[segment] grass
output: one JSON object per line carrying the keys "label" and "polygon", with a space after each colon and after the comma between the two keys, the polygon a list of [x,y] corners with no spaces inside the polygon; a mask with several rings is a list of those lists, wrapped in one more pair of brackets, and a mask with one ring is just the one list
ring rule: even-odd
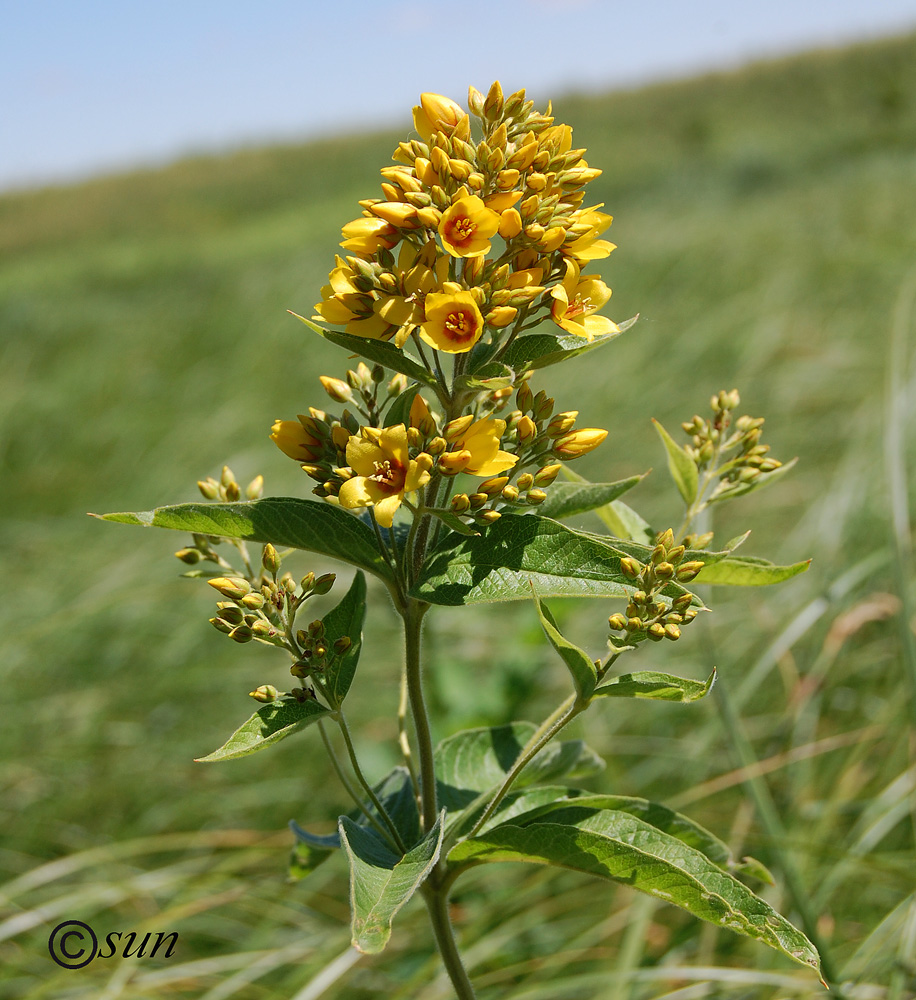
{"label": "grass", "polygon": [[[90,522],[86,510],[139,509],[195,497],[194,481],[229,462],[242,480],[263,471],[271,494],[303,493],[308,483],[265,439],[271,422],[321,400],[318,374],[341,374],[347,358],[285,315],[309,310],[328,271],[340,228],[370,194],[398,136],[388,134],[186,161],[167,168],[0,198],[0,432],[6,617],[0,640],[0,823],[0,997],[52,997],[447,998],[421,908],[404,911],[385,955],[371,961],[348,952],[345,870],[334,861],[297,887],[283,882],[290,816],[317,829],[345,806],[316,740],[305,736],[235,765],[195,766],[250,710],[245,693],[262,682],[284,683],[282,658],[225,643],[207,624],[211,600],[168,563],[181,538]],[[578,729],[609,761],[595,787],[675,804],[777,872],[766,898],[797,920],[780,859],[790,857],[848,996],[863,1000],[914,996],[916,756],[913,751],[911,507],[914,459],[912,235],[916,228],[916,36],[627,93],[557,100],[556,112],[605,173],[594,187],[616,217],[612,232],[620,247],[602,271],[615,290],[610,315],[642,319],[596,363],[574,361],[549,385],[561,408],[577,405],[585,423],[611,427],[608,444],[576,466],[589,477],[614,479],[656,467],[632,500],[659,527],[678,517],[650,416],[674,428],[718,389],[738,385],[750,413],[764,414],[775,455],[802,459],[792,477],[721,516],[721,539],[755,526],[748,550],[783,562],[814,556],[811,572],[775,590],[716,597],[714,623],[667,650],[669,669],[699,677],[717,664],[747,744],[731,736],[715,703],[594,710]],[[499,866],[459,882],[455,915],[482,998],[782,997],[822,992],[811,976],[746,941],[615,889],[568,874]],[[531,608],[513,605],[492,613],[437,613],[431,685],[440,737],[461,726],[544,716],[564,693],[563,669],[545,651]],[[352,709],[369,772],[379,776],[394,761],[397,643],[385,601],[377,594]],[[180,949],[173,960],[97,962],[76,973],[56,969],[45,952],[48,930],[64,918],[84,919],[101,930],[180,931]],[[555,608],[574,638],[600,652],[608,606],[573,601]],[[773,800],[787,840],[776,844],[746,785],[753,778]],[[304,558],[301,571],[333,568]]]}

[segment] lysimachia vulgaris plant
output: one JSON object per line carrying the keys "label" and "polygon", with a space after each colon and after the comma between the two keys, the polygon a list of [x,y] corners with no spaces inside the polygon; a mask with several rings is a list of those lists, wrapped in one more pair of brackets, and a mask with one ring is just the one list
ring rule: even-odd
{"label": "lysimachia vulgaris plant", "polygon": [[[760,442],[762,419],[734,415],[740,399],[734,390],[713,396],[711,414],[682,424],[689,439],[682,446],[657,424],[685,511],[678,524],[657,532],[619,498],[643,477],[593,484],[566,467],[604,442],[607,430],[579,426],[577,410],[560,408],[539,383],[546,368],[609,345],[624,329],[600,313],[612,292],[592,269],[615,248],[603,237],[612,217],[585,195],[598,173],[573,144],[572,129],[535,110],[523,91],[504,97],[498,82],[484,95],[471,87],[467,111],[449,98],[425,93],[414,111],[415,137],[400,143],[382,174],[381,192],[361,202],[360,216],[343,226],[343,240],[312,318],[297,317],[316,334],[362,359],[342,377],[321,376],[330,405],[275,422],[270,437],[312,479],[311,498],[263,498],[260,476],[243,493],[230,470],[198,484],[206,500],[106,519],[190,531],[192,542],[176,554],[219,595],[212,625],[235,642],[272,645],[289,655],[292,684],[285,692],[266,682],[251,693],[259,708],[205,762],[251,755],[309,726],[324,744],[353,807],[332,835],[316,836],[294,823],[293,875],[304,876],[337,851],[350,867],[353,945],[365,953],[381,952],[389,939],[395,914],[418,892],[428,909],[436,942],[458,997],[475,996],[450,923],[448,899],[456,880],[471,867],[504,860],[565,867],[637,888],[818,969],[818,955],[809,940],[741,881],[768,876],[761,864],[736,860],[722,841],[683,815],[645,799],[588,792],[575,783],[603,764],[581,740],[556,740],[574,718],[609,699],[636,698],[690,703],[707,695],[713,682],[630,668],[644,642],[675,642],[707,606],[692,584],[768,585],[805,570],[734,554],[743,538],[715,549],[711,533],[697,534],[697,519],[711,506],[757,490],[786,471]],[[434,747],[424,691],[423,625],[431,607],[529,600],[549,643],[570,672],[571,694],[546,720],[457,732]],[[401,765],[373,784],[359,762],[343,706],[359,666],[368,573],[383,584],[403,625],[404,655],[397,712]],[[595,659],[562,634],[544,599],[568,596],[614,599],[605,657]],[[334,575],[294,577],[283,565],[294,550],[308,550],[357,567],[337,607],[313,621],[305,606],[334,585]],[[574,530],[563,521],[590,510],[599,514],[602,531]],[[342,760],[334,753],[332,736],[346,749]]]}

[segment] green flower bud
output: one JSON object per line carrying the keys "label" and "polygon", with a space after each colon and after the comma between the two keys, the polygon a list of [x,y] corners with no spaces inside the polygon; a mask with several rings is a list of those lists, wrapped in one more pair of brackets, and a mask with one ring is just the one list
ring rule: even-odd
{"label": "green flower bud", "polygon": [[538,486],[549,486],[554,482],[562,467],[560,463],[545,466],[538,471],[534,477],[534,483]]}
{"label": "green flower bud", "polygon": [[664,625],[664,637],[675,642],[680,636],[680,631],[677,625],[678,624],[671,623]]}
{"label": "green flower bud", "polygon": [[260,499],[263,494],[264,484],[264,479],[262,475],[257,475],[246,487],[245,492],[246,498],[250,501]]}
{"label": "green flower bud", "polygon": [[239,643],[249,642],[254,637],[251,629],[248,625],[243,623],[234,627],[229,633],[230,638]]}
{"label": "green flower bud", "polygon": [[253,691],[249,692],[249,696],[259,702],[268,703],[277,699],[279,695],[277,688],[272,685],[261,685]]}
{"label": "green flower bud", "polygon": [[207,580],[208,584],[226,597],[237,600],[251,592],[251,587],[247,581],[241,578],[234,578],[218,577]]}
{"label": "green flower bud", "polygon": [[609,617],[608,622],[611,629],[616,630],[621,630],[625,628],[627,623],[627,618],[623,614],[615,613]]}
{"label": "green flower bud", "polygon": [[347,636],[343,636],[335,640],[332,648],[336,654],[341,655],[345,653],[352,645],[352,640]]}
{"label": "green flower bud", "polygon": [[264,638],[270,637],[276,634],[274,627],[268,622],[262,619],[258,619],[248,624],[254,636]]}
{"label": "green flower bud", "polygon": [[696,560],[683,563],[677,568],[676,575],[676,579],[680,582],[690,582],[697,576],[704,565],[704,562]]}
{"label": "green flower bud", "polygon": [[321,576],[316,579],[312,589],[313,593],[319,596],[329,593],[333,586],[336,579],[336,574],[332,573],[328,573]]}
{"label": "green flower bud", "polygon": [[487,494],[478,492],[470,495],[469,500],[471,509],[476,510],[487,504],[490,498]]}
{"label": "green flower bud", "polygon": [[656,622],[648,627],[647,632],[649,638],[654,641],[659,641],[665,637],[665,628],[661,624]]}
{"label": "green flower bud", "polygon": [[538,489],[530,489],[526,496],[526,502],[530,505],[538,505],[542,503],[547,499],[547,495],[545,491]]}
{"label": "green flower bud", "polygon": [[214,617],[209,619],[210,624],[214,626],[219,631],[227,635],[232,631],[233,625],[218,617]]}
{"label": "green flower bud", "polygon": [[197,482],[198,489],[206,500],[216,500],[219,494],[218,483],[209,476],[206,480]]}
{"label": "green flower bud", "polygon": [[514,503],[518,501],[520,495],[518,489],[512,485],[508,485],[502,490],[501,495],[502,499],[509,503]]}
{"label": "green flower bud", "polygon": [[639,575],[642,569],[642,565],[631,557],[626,556],[621,558],[620,563],[622,572],[630,579],[636,579]]}
{"label": "green flower bud", "polygon": [[174,553],[179,560],[189,565],[193,565],[199,562],[201,558],[201,553],[196,548],[183,548]]}
{"label": "green flower bud", "polygon": [[664,561],[658,564],[655,568],[656,575],[659,579],[668,580],[674,575],[675,569],[673,565],[670,562]]}

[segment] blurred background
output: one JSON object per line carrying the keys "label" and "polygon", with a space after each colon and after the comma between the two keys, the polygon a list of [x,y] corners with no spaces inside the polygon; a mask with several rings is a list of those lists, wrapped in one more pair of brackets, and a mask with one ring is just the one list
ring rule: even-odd
{"label": "blurred background", "polygon": [[[210,588],[178,577],[181,535],[97,523],[84,515],[195,499],[195,481],[230,465],[242,483],[263,472],[269,494],[309,495],[310,481],[266,439],[272,421],[324,403],[318,375],[343,375],[348,357],[289,318],[286,309],[309,314],[358,199],[371,196],[422,90],[465,99],[467,85],[521,87],[568,124],[603,175],[590,189],[614,216],[615,252],[600,270],[615,292],[606,314],[641,319],[618,343],[536,380],[586,424],[611,428],[607,443],[573,467],[596,481],[657,469],[627,500],[660,529],[680,517],[650,417],[675,430],[721,388],[739,387],[746,412],[765,416],[774,456],[801,460],[789,478],[717,517],[720,541],[754,527],[744,551],[785,563],[813,556],[810,572],[777,588],[712,595],[709,627],[664,650],[671,671],[701,678],[716,664],[727,695],[691,705],[597,706],[577,729],[609,762],[590,787],[663,800],[773,867],[778,885],[760,891],[790,919],[810,921],[854,1000],[895,1000],[916,994],[916,717],[911,544],[916,284],[916,10],[911,3],[698,3],[466,2],[387,5],[21,4],[5,13],[0,55],[3,102],[0,180],[0,533],[7,609],[0,650],[0,998],[448,998],[421,906],[407,908],[384,955],[365,959],[349,949],[345,864],[334,858],[300,885],[286,883],[289,818],[325,832],[345,805],[314,732],[237,763],[194,765],[253,710],[247,692],[262,682],[287,687],[284,657],[227,642],[209,626]],[[571,874],[495,865],[458,883],[455,916],[480,997],[521,999],[824,995],[810,973],[747,941],[620,889]],[[437,611],[430,633],[430,689],[439,737],[463,727],[545,716],[566,693],[565,670],[546,648],[530,606]],[[399,644],[385,594],[376,592],[350,711],[370,775],[378,778],[393,764]],[[46,953],[49,929],[71,917],[105,931],[179,932],[173,959],[97,960],[80,971],[59,970]],[[575,641],[601,654],[611,602],[565,602],[553,609]],[[340,569],[304,555],[292,572]],[[764,821],[771,798],[782,828]]]}

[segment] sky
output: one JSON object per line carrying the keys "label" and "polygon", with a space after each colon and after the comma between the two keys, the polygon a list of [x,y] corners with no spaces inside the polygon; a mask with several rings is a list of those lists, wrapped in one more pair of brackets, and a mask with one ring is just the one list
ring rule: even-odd
{"label": "sky", "polygon": [[357,130],[410,124],[410,109],[422,91],[440,92],[464,103],[469,83],[484,91],[498,77],[507,92],[523,87],[538,102],[573,91],[591,92],[692,75],[815,47],[833,46],[916,29],[916,0],[757,0],[756,4],[727,0],[455,0],[371,0],[259,0],[117,0],[4,0],[0,46],[0,190],[29,187],[166,162],[179,156]]}

